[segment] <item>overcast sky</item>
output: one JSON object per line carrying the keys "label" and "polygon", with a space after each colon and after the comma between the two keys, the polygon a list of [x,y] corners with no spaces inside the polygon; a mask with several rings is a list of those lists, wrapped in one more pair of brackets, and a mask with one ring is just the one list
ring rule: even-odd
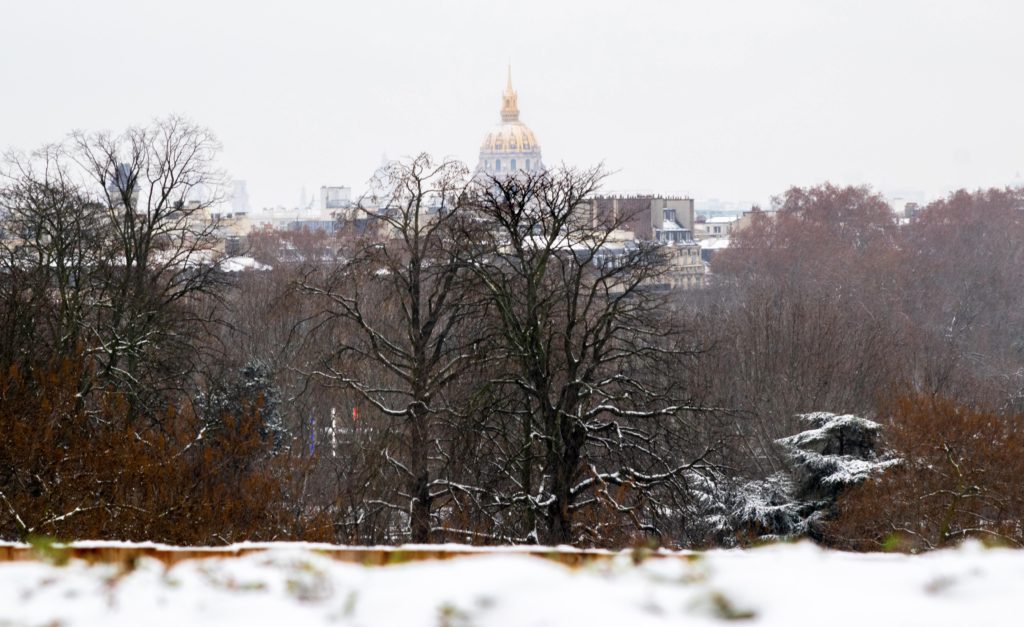
{"label": "overcast sky", "polygon": [[498,120],[506,63],[511,59],[522,119],[537,134],[546,163],[592,164],[603,160],[615,173],[608,186],[617,190],[686,192],[700,199],[763,200],[791,186],[822,182],[867,183],[883,190],[919,190],[931,196],[955,188],[1009,184],[1024,170],[1024,1],[829,0],[677,1],[616,0],[418,1],[31,0],[0,0],[0,147],[31,148],[75,130],[119,129],[170,113],[181,113],[214,130],[224,145],[223,164],[232,177],[246,180],[254,207],[297,204],[303,185],[312,194],[323,183],[362,189],[381,159],[426,151],[475,163],[481,139]]}

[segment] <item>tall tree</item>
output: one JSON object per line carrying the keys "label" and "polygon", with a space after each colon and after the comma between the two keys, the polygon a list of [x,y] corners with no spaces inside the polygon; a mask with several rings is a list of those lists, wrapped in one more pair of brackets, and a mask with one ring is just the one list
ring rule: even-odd
{"label": "tall tree", "polygon": [[494,507],[525,511],[522,532],[535,541],[559,543],[596,541],[624,519],[641,533],[660,534],[658,519],[667,508],[657,506],[659,488],[672,484],[671,494],[685,494],[685,476],[706,466],[710,448],[693,448],[679,439],[691,434],[682,421],[687,402],[671,372],[689,355],[688,339],[671,316],[664,298],[650,288],[667,268],[665,249],[653,243],[615,240],[633,216],[593,212],[586,200],[597,191],[605,175],[601,168],[525,173],[479,181],[471,195],[463,239],[467,244],[466,265],[475,275],[492,308],[496,350],[503,358],[492,382],[507,400],[504,410],[518,422],[517,427],[487,430],[494,443],[496,472],[505,478],[505,490],[495,496]]}
{"label": "tall tree", "polygon": [[989,404],[1015,412],[1024,411],[1024,225],[1024,189],[988,189],[970,193],[961,189],[929,205],[903,231],[902,261],[904,310],[920,336],[919,356],[915,363],[914,384],[918,390]]}
{"label": "tall tree", "polygon": [[411,160],[391,162],[378,172],[358,211],[377,226],[355,247],[353,254],[328,273],[310,272],[301,285],[307,293],[323,301],[322,322],[337,323],[338,345],[332,346],[323,368],[313,373],[326,382],[353,390],[372,408],[384,415],[392,438],[382,443],[388,465],[400,478],[401,489],[385,495],[384,506],[408,514],[409,538],[414,542],[430,542],[436,524],[436,501],[460,485],[445,478],[439,431],[440,424],[461,411],[449,393],[451,385],[473,360],[472,340],[467,331],[470,316],[478,311],[471,308],[459,259],[455,254],[457,206],[465,190],[467,169],[459,162],[436,160],[423,153]]}
{"label": "tall tree", "polygon": [[74,179],[60,146],[47,146],[30,154],[9,153],[5,158],[0,187],[0,264],[4,339],[3,363],[27,366],[49,360],[76,357],[86,341],[84,331],[92,315],[92,296],[100,278],[99,267],[109,241],[110,230],[105,222],[101,205],[91,200]]}
{"label": "tall tree", "polygon": [[704,371],[714,403],[734,408],[743,418],[735,424],[741,443],[733,465],[756,475],[772,474],[788,462],[774,441],[801,428],[794,416],[823,408],[839,413],[868,413],[875,409],[878,398],[905,375],[906,329],[900,314],[899,237],[896,221],[886,201],[869,188],[826,184],[809,188],[792,188],[774,200],[774,210],[733,236],[731,247],[717,255],[710,266],[719,284],[705,295],[707,326],[701,331],[714,340],[717,350],[706,358]]}
{"label": "tall tree", "polygon": [[212,132],[183,118],[172,116],[143,127],[133,127],[122,133],[72,133],[67,150],[84,172],[92,192],[105,211],[105,220],[111,232],[103,266],[107,277],[96,299],[97,316],[84,330],[92,336],[91,344],[101,378],[114,383],[139,402],[152,391],[176,387],[194,371],[207,343],[193,341],[206,330],[214,314],[201,295],[214,293],[219,281],[215,263],[216,224],[207,210],[222,199],[223,176],[214,163],[220,146]]}

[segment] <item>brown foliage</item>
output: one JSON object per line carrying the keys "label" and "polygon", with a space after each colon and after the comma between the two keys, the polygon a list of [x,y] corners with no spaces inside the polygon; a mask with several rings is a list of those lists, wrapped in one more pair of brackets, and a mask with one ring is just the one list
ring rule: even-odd
{"label": "brown foliage", "polygon": [[700,295],[705,301],[698,310],[699,332],[713,348],[701,359],[701,379],[689,385],[705,391],[707,404],[734,409],[737,447],[731,466],[756,475],[773,472],[786,463],[773,442],[800,429],[793,417],[799,413],[822,410],[863,414],[874,409],[878,396],[897,383],[906,369],[901,360],[907,341],[900,309],[898,280],[898,230],[891,211],[882,197],[865,187],[839,187],[829,184],[811,188],[792,188],[775,200],[775,216],[755,215],[750,226],[733,235],[731,246],[716,255],[711,267],[718,285]]}
{"label": "brown foliage", "polygon": [[222,543],[248,539],[308,538],[316,521],[304,512],[291,510],[288,489],[293,483],[294,462],[287,452],[271,455],[271,444],[260,432],[259,398],[237,416],[224,415],[222,429],[204,431],[193,411],[170,408],[154,423],[161,427],[141,429],[129,417],[128,402],[120,395],[108,390],[95,407],[85,408],[75,388],[82,374],[79,362],[68,359],[53,367],[38,369],[30,375],[13,366],[0,376],[0,429],[5,439],[0,449],[0,538],[22,538],[36,534],[67,538],[150,540],[177,544]]}
{"label": "brown foliage", "polygon": [[893,260],[896,242],[896,222],[889,207],[881,196],[865,187],[838,187],[827,183],[813,188],[792,188],[775,200],[775,219],[758,216],[749,227],[734,234],[729,248],[716,255],[713,270],[726,276],[742,278],[769,277],[782,282],[814,282],[817,287],[826,289],[853,282],[860,289],[877,284],[886,276],[874,272]]}
{"label": "brown foliage", "polygon": [[732,246],[715,257],[712,267],[720,287],[703,295],[709,302],[701,312],[710,323],[702,330],[716,345],[705,361],[705,386],[713,404],[737,408],[752,415],[742,439],[770,451],[770,441],[793,431],[792,414],[819,409],[870,414],[883,413],[892,389],[909,389],[1016,412],[1024,411],[1024,236],[1024,191],[1011,189],[968,192],[962,190],[929,205],[912,223],[899,226],[884,199],[866,187],[839,187],[828,184],[810,188],[792,188],[775,200],[774,218],[761,215],[733,237]]}
{"label": "brown foliage", "polygon": [[942,547],[970,536],[1018,546],[1024,545],[1024,531],[1020,523],[1024,513],[1024,493],[1021,489],[1020,478],[1024,472],[1024,415],[1006,415],[965,406],[947,397],[906,396],[895,401],[886,430],[890,446],[902,459],[901,465],[853,490],[840,501],[839,515],[828,531],[839,544],[862,550],[894,548],[912,551]]}
{"label": "brown foliage", "polygon": [[914,388],[1024,413],[1024,309],[1024,189],[992,189],[970,193],[961,190],[929,205],[902,233],[903,300],[907,319],[912,321],[923,345],[916,355]]}

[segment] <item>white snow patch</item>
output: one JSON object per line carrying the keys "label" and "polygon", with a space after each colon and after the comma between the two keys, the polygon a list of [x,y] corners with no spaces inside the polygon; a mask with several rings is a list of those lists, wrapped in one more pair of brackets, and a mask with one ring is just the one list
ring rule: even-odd
{"label": "white snow patch", "polygon": [[218,262],[218,266],[221,271],[232,273],[247,271],[267,271],[272,270],[272,266],[262,263],[251,257],[245,256],[226,257]]}
{"label": "white snow patch", "polygon": [[[831,552],[805,543],[649,559],[636,566],[628,553],[575,569],[513,551],[382,567],[368,567],[337,561],[304,545],[290,545],[236,557],[184,561],[168,569],[155,559],[144,558],[128,573],[116,564],[89,565],[76,560],[62,567],[39,562],[0,562],[0,625],[209,625],[213,624],[276,625],[500,625],[504,626],[559,625],[601,626],[722,625],[726,618],[750,617],[753,625],[829,625],[833,627],[876,625],[1014,625],[1020,589],[1024,588],[1024,551],[982,548],[977,544],[920,556]],[[117,544],[87,543],[91,547]]]}

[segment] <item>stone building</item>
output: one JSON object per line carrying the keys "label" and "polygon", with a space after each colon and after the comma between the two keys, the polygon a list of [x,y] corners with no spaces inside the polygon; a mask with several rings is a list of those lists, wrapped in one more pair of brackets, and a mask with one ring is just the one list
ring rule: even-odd
{"label": "stone building", "polygon": [[593,209],[596,216],[606,216],[625,222],[624,227],[634,232],[638,240],[670,242],[692,239],[694,220],[694,200],[689,198],[655,195],[634,195],[630,196],[606,195],[593,198]]}
{"label": "stone building", "polygon": [[611,220],[620,225],[619,232],[622,239],[660,242],[668,247],[670,269],[661,279],[659,285],[671,289],[686,289],[704,286],[705,266],[702,260],[700,247],[693,237],[694,209],[694,199],[653,195],[638,195],[634,196],[598,196],[590,200],[594,221]]}

